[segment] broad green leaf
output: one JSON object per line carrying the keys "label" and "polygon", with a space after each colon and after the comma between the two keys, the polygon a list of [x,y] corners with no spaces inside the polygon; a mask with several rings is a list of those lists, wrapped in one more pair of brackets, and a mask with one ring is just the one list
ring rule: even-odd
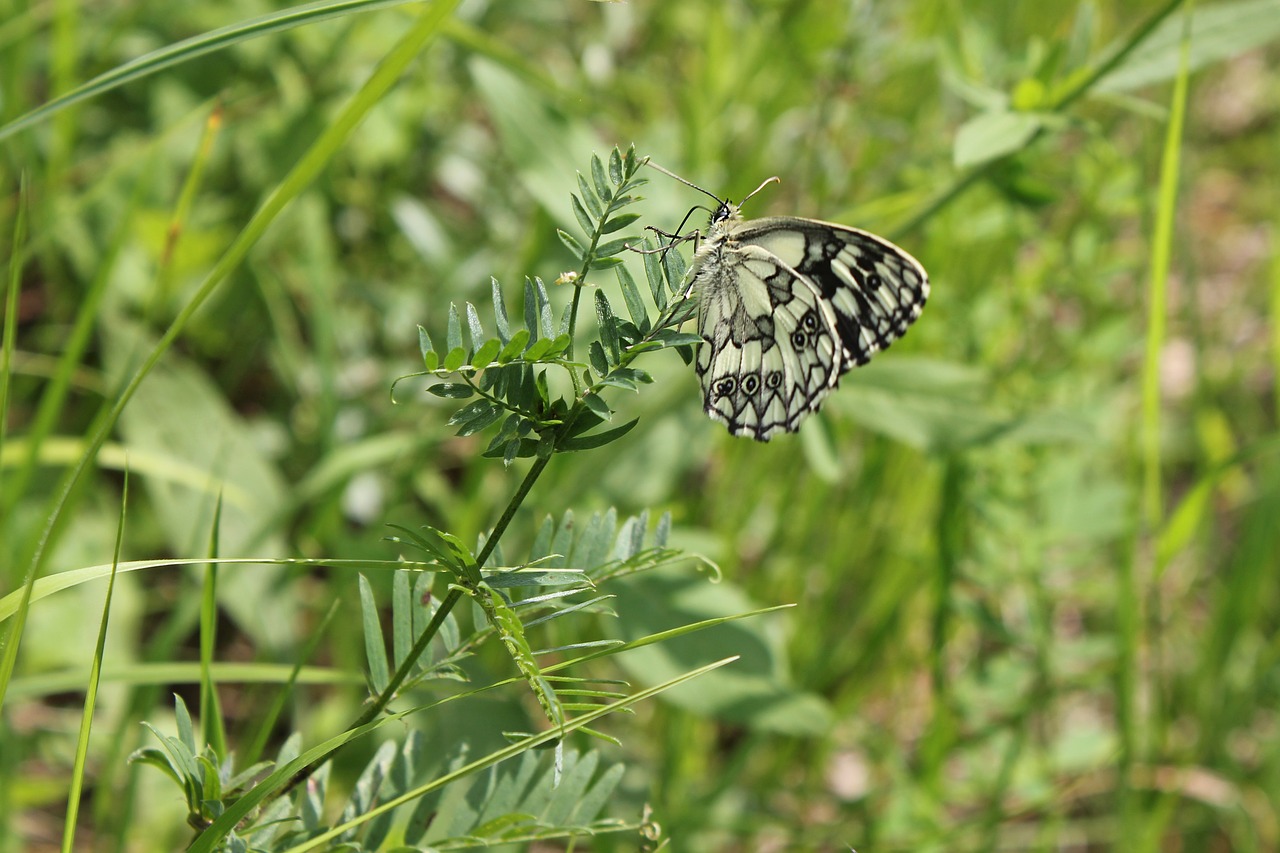
{"label": "broad green leaf", "polygon": [[641,215],[636,213],[628,213],[615,216],[604,224],[601,229],[601,232],[606,234],[615,232],[625,228],[641,218]]}
{"label": "broad green leaf", "polygon": [[957,133],[953,149],[953,162],[956,167],[963,168],[973,166],[1011,154],[1023,148],[1043,125],[1042,117],[1033,113],[1002,111],[983,112],[965,123]]}
{"label": "broad green leaf", "polygon": [[393,572],[392,603],[392,648],[393,652],[392,667],[397,669],[406,659],[414,641],[413,624],[413,616],[414,608],[411,600],[413,573],[405,570]]}
{"label": "broad green leaf", "polygon": [[474,305],[469,301],[465,303],[470,343],[470,348],[473,352],[487,339],[481,325],[478,313]]}
{"label": "broad green leaf", "polygon": [[390,681],[390,676],[377,604],[370,585],[362,572],[358,577],[358,583],[366,657],[371,687],[375,693],[383,691]]}
{"label": "broad green leaf", "polygon": [[611,420],[613,414],[610,408],[599,395],[593,393],[586,396],[583,401],[587,408],[594,414],[604,420]]}
{"label": "broad green leaf", "polygon": [[576,259],[581,259],[585,257],[586,250],[579,241],[567,232],[561,229],[557,229],[556,233],[561,241]]}
{"label": "broad green leaf", "polygon": [[622,238],[601,243],[596,248],[596,258],[602,258],[610,257],[622,253],[632,241],[626,238]]}
{"label": "broad green leaf", "polygon": [[500,364],[505,364],[511,361],[520,355],[526,348],[532,334],[526,329],[521,329],[516,331],[509,341],[502,349],[498,355],[497,359]]}
{"label": "broad green leaf", "polygon": [[[264,521],[273,517],[288,500],[286,480],[243,416],[233,409],[225,391],[205,371],[179,354],[170,352],[138,388],[132,405],[123,410],[117,429],[131,452],[144,451],[157,461],[153,474],[139,479],[173,552],[186,553],[209,527],[209,513],[219,491],[225,496],[219,515],[219,544],[224,553],[284,554],[288,549],[276,531],[260,542]],[[270,594],[282,580],[279,569],[264,567],[260,572],[226,572],[218,578],[218,603],[257,644],[289,643],[298,602],[293,597]],[[153,346],[148,332],[118,317],[98,326],[109,371],[116,371],[129,353],[141,353]]]}
{"label": "broad green leaf", "polygon": [[450,372],[458,370],[467,360],[467,351],[460,345],[451,349],[449,353],[445,356],[443,363],[443,368]]}
{"label": "broad green leaf", "polygon": [[619,339],[611,306],[602,291],[595,290],[595,304],[601,339],[603,345],[610,364],[617,364],[621,356]]}
{"label": "broad green leaf", "polygon": [[[1190,71],[1240,55],[1280,39],[1280,0],[1244,0],[1240,2],[1202,4],[1192,11],[1188,62]],[[1120,65],[1096,83],[1094,92],[1117,93],[1172,79],[1177,74],[1184,23],[1182,14],[1174,14],[1165,19]]]}
{"label": "broad green leaf", "polygon": [[670,347],[688,345],[696,345],[704,342],[702,337],[695,333],[680,332],[673,329],[663,329],[654,334],[653,339],[665,346]]}
{"label": "broad green leaf", "polygon": [[609,371],[609,366],[604,349],[600,341],[592,341],[589,348],[589,359],[593,368],[602,376],[607,375]]}
{"label": "broad green leaf", "polygon": [[501,288],[497,279],[491,277],[492,299],[498,336],[503,345],[508,343],[511,336],[507,311]]}
{"label": "broad green leaf", "polygon": [[527,457],[533,455],[532,442],[526,439],[511,439],[505,446],[503,450],[502,456],[504,467],[509,467],[517,457],[523,456]]}
{"label": "broad green leaf", "polygon": [[550,342],[547,355],[558,355],[567,350],[571,342],[570,336],[566,333],[562,333],[552,340]]}
{"label": "broad green leaf", "polygon": [[538,395],[544,406],[550,406],[550,395],[546,370],[536,372],[535,383]]}
{"label": "broad green leaf", "polygon": [[[455,351],[463,348],[463,342],[459,317],[455,303],[450,303],[448,317],[446,343],[450,355]],[[446,357],[446,365],[450,358]],[[465,350],[462,358],[465,360]],[[448,369],[456,369],[456,366]]]}
{"label": "broad green leaf", "polygon": [[478,400],[453,415],[449,420],[449,424],[459,427],[456,434],[460,436],[470,435],[483,430],[494,423],[502,417],[505,411],[486,400]]}
{"label": "broad green leaf", "polygon": [[[571,194],[571,204],[574,215],[578,222],[584,233],[591,234],[594,230],[594,223],[590,214],[585,208],[582,202],[576,194]],[[581,250],[576,253],[581,257]]]}
{"label": "broad green leaf", "polygon": [[472,387],[464,383],[441,383],[427,387],[427,391],[432,394],[439,397],[451,399],[465,399],[475,395],[475,393]]}
{"label": "broad green leaf", "polygon": [[639,423],[637,418],[620,426],[597,433],[566,439],[559,445],[558,449],[567,452],[586,450],[599,447],[621,438]]}
{"label": "broad green leaf", "polygon": [[[742,656],[736,664],[699,682],[698,690],[682,689],[667,694],[667,701],[697,714],[737,723],[754,730],[809,737],[825,735],[834,721],[833,710],[824,698],[796,687],[788,672],[788,660],[782,640],[788,632],[765,622],[784,618],[782,614],[730,622],[632,651],[615,659],[639,683],[657,683],[673,673],[686,670],[692,661],[715,659],[727,647]],[[605,629],[625,640],[704,620],[758,609],[752,600],[730,580],[715,584],[685,569],[661,569],[620,579],[625,591],[614,603],[621,618],[601,622]]]}
{"label": "broad green leaf", "polygon": [[582,200],[592,215],[591,220],[592,224],[584,228],[584,233],[591,234],[594,230],[594,222],[602,218],[604,211],[598,196],[582,174],[578,172],[576,176]]}
{"label": "broad green leaf", "polygon": [[654,242],[647,237],[641,243],[643,264],[645,269],[646,277],[655,305],[661,311],[667,307],[667,290],[664,284],[663,270],[659,254],[653,251],[655,247]]}
{"label": "broad green leaf", "polygon": [[626,303],[629,315],[632,321],[642,333],[648,331],[649,323],[646,309],[635,281],[625,266],[620,266],[614,269]]}
{"label": "broad green leaf", "polygon": [[609,171],[610,179],[614,186],[618,186],[623,183],[624,177],[622,159],[618,148],[614,147],[611,151],[609,157]]}
{"label": "broad green leaf", "polygon": [[612,198],[612,191],[609,183],[606,177],[603,164],[598,155],[593,154],[590,161],[592,179],[598,195],[603,202],[608,203]]}
{"label": "broad green leaf", "polygon": [[526,276],[524,283],[524,304],[523,308],[525,327],[530,336],[530,340],[536,340],[539,336],[539,326],[538,322],[539,312],[538,298],[535,291],[532,279]]}
{"label": "broad green leaf", "polygon": [[482,368],[492,363],[497,357],[502,348],[502,343],[499,339],[495,338],[487,341],[482,345],[477,350],[470,363],[475,367]]}
{"label": "broad green leaf", "polygon": [[530,346],[524,353],[524,359],[528,361],[536,361],[540,359],[550,350],[553,343],[551,339],[545,338],[541,338]]}
{"label": "broad green leaf", "polygon": [[684,287],[684,279],[687,268],[684,260],[680,253],[674,249],[655,256],[660,258],[663,272],[666,276],[669,288],[673,295],[680,295]]}
{"label": "broad green leaf", "polygon": [[515,375],[515,379],[509,391],[508,398],[516,407],[526,410],[533,410],[537,404],[539,398],[534,377],[532,364],[522,363],[518,365],[518,371]]}
{"label": "broad green leaf", "polygon": [[539,328],[540,336],[548,338],[554,338],[556,334],[549,296],[544,281],[536,275],[533,280],[537,300]]}

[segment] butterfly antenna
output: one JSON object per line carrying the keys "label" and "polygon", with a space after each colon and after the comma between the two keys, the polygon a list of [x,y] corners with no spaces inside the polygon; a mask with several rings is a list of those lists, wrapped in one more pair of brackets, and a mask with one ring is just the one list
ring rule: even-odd
{"label": "butterfly antenna", "polygon": [[651,161],[647,161],[647,165],[676,180],[702,193],[715,200],[718,205],[724,203],[724,201],[709,191],[666,169]]}
{"label": "butterfly antenna", "polygon": [[746,203],[751,198],[762,190],[768,185],[772,183],[781,183],[779,176],[772,176],[764,181],[754,190],[741,200],[738,206],[740,207]]}

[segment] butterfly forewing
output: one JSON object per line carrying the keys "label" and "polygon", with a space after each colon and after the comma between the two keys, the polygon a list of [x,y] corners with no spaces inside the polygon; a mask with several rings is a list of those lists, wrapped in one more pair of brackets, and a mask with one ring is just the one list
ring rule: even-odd
{"label": "butterfly forewing", "polygon": [[928,278],[921,264],[902,249],[871,233],[836,224],[794,217],[779,217],[740,222],[731,237],[740,245],[759,245],[808,279],[835,311],[837,329],[846,353],[841,373],[864,362],[903,335],[910,324],[919,317],[928,296]]}
{"label": "butterfly forewing", "polygon": [[708,238],[693,260],[691,289],[700,295],[699,330],[704,340],[697,362],[707,414],[727,424],[732,433],[767,440],[778,431],[795,431],[806,414],[817,409],[842,374],[892,344],[919,315],[928,296],[928,277],[920,264],[903,250],[868,232],[822,221],[788,217],[743,221],[733,206],[725,204],[713,220]]}

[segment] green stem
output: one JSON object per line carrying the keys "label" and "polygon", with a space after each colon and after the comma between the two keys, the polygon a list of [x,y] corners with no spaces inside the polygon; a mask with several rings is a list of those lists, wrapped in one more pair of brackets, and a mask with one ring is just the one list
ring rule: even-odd
{"label": "green stem", "polygon": [[[441,628],[452,610],[464,595],[463,590],[454,587],[442,601],[438,609],[384,689],[359,717],[348,726],[348,730],[358,728],[372,722],[385,710]],[[479,568],[486,562],[540,475],[551,459],[550,455],[536,459],[489,535],[477,556],[476,563]],[[300,770],[281,788],[273,795],[272,799],[286,794],[298,784],[312,775],[334,753],[330,752],[318,757]],[[572,423],[572,415],[565,423]]]}
{"label": "green stem", "polygon": [[[523,480],[485,542],[477,556],[477,564],[482,567],[491,555],[493,550],[536,481],[551,460],[551,455],[536,459]],[[571,419],[566,419],[566,423],[571,423]]]}
{"label": "green stem", "polygon": [[[958,198],[988,173],[998,163],[1003,162],[1005,158],[998,158],[979,165],[952,181],[951,185],[938,194],[905,222],[888,233],[890,240],[897,240],[916,229],[942,209]],[[1032,141],[1039,135],[1038,131]]]}
{"label": "green stem", "polygon": [[1053,106],[1054,110],[1060,110],[1084,95],[1104,77],[1119,66],[1151,33],[1158,25],[1182,4],[1185,0],[1170,0],[1164,7],[1158,10],[1138,27],[1125,44],[1099,65],[1079,83],[1054,100]]}
{"label": "green stem", "polygon": [[[612,206],[605,212],[597,223],[591,238],[591,242],[584,255],[582,265],[573,284],[574,290],[571,303],[568,328],[569,344],[565,353],[566,359],[571,361],[574,356],[574,344],[578,314],[582,291],[585,284],[585,278],[591,267],[599,240],[603,233],[602,229],[612,211]],[[574,390],[575,397],[579,396],[581,391],[576,371],[571,370],[570,375]]]}
{"label": "green stem", "polygon": [[[1069,105],[1083,96],[1108,74],[1117,68],[1151,33],[1158,25],[1186,0],[1169,0],[1164,7],[1158,10],[1139,26],[1123,45],[1086,75],[1081,81],[1053,100],[1048,109],[1054,112],[1062,112]],[[1040,127],[1019,150],[981,164],[953,180],[950,185],[929,201],[909,219],[887,235],[892,239],[900,239],[902,235],[912,232],[942,209],[964,194],[997,165],[1005,162],[1031,146],[1045,135],[1045,127]]]}

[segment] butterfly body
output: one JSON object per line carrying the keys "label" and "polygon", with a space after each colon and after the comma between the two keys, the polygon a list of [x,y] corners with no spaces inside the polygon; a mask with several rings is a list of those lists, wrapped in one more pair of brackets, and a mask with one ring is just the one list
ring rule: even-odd
{"label": "butterfly body", "polygon": [[737,206],[723,201],[712,216],[706,239],[694,254],[690,272],[690,291],[699,298],[698,330],[704,341],[696,362],[704,393],[704,408],[709,416],[726,424],[733,434],[766,441],[779,431],[795,431],[808,414],[818,409],[843,374],[891,344],[919,316],[928,295],[928,278],[922,266],[909,254],[880,237],[846,226],[793,216],[743,220]]}

